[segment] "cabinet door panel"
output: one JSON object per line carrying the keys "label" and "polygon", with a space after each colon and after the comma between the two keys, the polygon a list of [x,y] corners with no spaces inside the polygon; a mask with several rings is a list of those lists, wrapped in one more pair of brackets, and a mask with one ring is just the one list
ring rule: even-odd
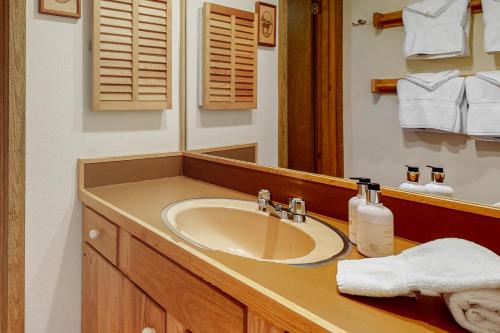
{"label": "cabinet door panel", "polygon": [[146,327],[154,328],[157,333],[166,333],[166,315],[164,311],[106,260],[86,243],[84,247],[83,270],[83,306],[82,333],[140,333]]}

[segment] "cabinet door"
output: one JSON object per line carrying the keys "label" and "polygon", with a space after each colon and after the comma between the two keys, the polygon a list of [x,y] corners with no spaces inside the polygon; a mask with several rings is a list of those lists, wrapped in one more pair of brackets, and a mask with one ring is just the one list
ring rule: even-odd
{"label": "cabinet door", "polygon": [[163,310],[91,247],[86,243],[84,247],[83,270],[83,304],[82,333],[140,333],[146,328],[152,328],[151,332],[160,333],[166,333],[166,314]]}

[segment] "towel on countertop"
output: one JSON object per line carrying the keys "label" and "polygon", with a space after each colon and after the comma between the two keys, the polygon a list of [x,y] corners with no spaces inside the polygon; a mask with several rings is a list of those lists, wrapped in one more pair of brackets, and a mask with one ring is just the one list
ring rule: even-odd
{"label": "towel on countertop", "polygon": [[500,333],[500,257],[488,249],[466,240],[451,238],[437,240],[408,249],[398,255],[381,258],[373,258],[358,260],[347,260],[339,261],[337,272],[337,283],[340,292],[354,295],[377,297],[414,296],[416,292],[430,296],[444,296],[446,302],[455,319],[462,327],[476,333]]}
{"label": "towel on countertop", "polygon": [[466,82],[466,91],[469,107],[467,117],[467,128],[466,133],[471,136],[479,140],[500,142],[500,71],[495,71],[491,72],[479,72],[475,76],[467,77]]}
{"label": "towel on countertop", "polygon": [[500,52],[500,0],[482,0],[483,15],[485,28],[484,37],[485,51],[489,53],[496,52]]}
{"label": "towel on countertop", "polygon": [[470,54],[469,37],[470,31],[471,11],[468,5],[468,0],[425,0],[405,7],[403,11],[403,20],[405,32],[404,54],[405,58],[423,59],[430,59],[465,56]]}
{"label": "towel on countertop", "polygon": [[406,81],[407,80],[425,88],[430,91],[432,91],[444,84],[448,81],[454,78],[459,77],[460,72],[457,70],[448,70],[450,71],[445,71],[434,73],[426,73],[410,74],[406,77]]}
{"label": "towel on countertop", "polygon": [[465,79],[462,77],[455,77],[447,80],[433,90],[429,90],[420,84],[415,84],[413,79],[403,79],[398,81],[397,85],[397,89],[399,101],[399,120],[401,128],[446,132],[461,133],[464,129],[465,118],[467,113],[467,102],[465,98]]}
{"label": "towel on countertop", "polygon": [[408,249],[398,255],[381,258],[372,258],[360,260],[343,260],[338,263],[337,281],[340,292],[354,295],[380,297],[410,296],[417,292],[430,296],[479,289],[493,289],[500,288],[500,257],[493,252],[481,246],[469,241],[455,238],[447,238],[433,241]]}
{"label": "towel on countertop", "polygon": [[475,333],[496,333],[500,332],[500,289],[485,289],[483,290],[477,290],[458,292],[444,295],[444,298],[455,320],[464,328]]}

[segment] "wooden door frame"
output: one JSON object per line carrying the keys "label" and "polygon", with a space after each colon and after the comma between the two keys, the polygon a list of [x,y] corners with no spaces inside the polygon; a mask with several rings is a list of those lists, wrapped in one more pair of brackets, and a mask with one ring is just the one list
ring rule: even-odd
{"label": "wooden door frame", "polygon": [[[317,129],[316,138],[316,144],[318,151],[318,158],[316,162],[316,167],[319,173],[340,177],[343,177],[344,170],[343,141],[343,17],[343,0],[319,0],[321,4],[322,15],[315,25],[317,52],[316,60],[318,71],[316,77],[317,92],[315,98],[318,111],[316,125]],[[279,119],[278,123],[279,167],[288,167],[288,144],[287,135],[288,129],[287,112],[287,42],[288,4],[288,0],[279,0],[279,40],[278,44],[279,60]]]}
{"label": "wooden door frame", "polygon": [[24,243],[25,235],[24,229],[25,193],[25,121],[26,77],[25,73],[26,47],[25,25],[26,21],[26,0],[3,0],[0,5],[0,71],[1,75],[0,92],[0,199],[0,333],[24,333],[24,290],[25,286],[24,273],[25,261]]}

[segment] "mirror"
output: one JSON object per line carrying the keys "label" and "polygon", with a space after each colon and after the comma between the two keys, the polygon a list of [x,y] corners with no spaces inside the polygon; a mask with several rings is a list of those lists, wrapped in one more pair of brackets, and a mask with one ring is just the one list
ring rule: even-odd
{"label": "mirror", "polygon": [[[500,142],[484,141],[470,135],[455,133],[451,130],[438,132],[430,128],[405,128],[399,116],[401,94],[395,94],[396,80],[413,73],[432,73],[457,69],[463,75],[473,75],[481,71],[494,71],[500,68],[500,55],[485,53],[483,16],[473,8],[469,38],[471,50],[469,56],[437,59],[405,59],[401,50],[405,40],[405,32],[400,22],[391,21],[382,15],[373,23],[374,12],[387,13],[400,10],[413,1],[399,0],[368,1],[360,0],[299,0],[289,1],[267,0],[268,4],[277,6],[277,17],[259,15],[258,31],[270,37],[276,28],[276,47],[259,45],[256,52],[256,108],[222,108],[206,109],[201,107],[204,67],[211,69],[210,75],[227,75],[231,81],[239,69],[232,69],[233,56],[209,52],[212,57],[205,63],[203,56],[207,51],[206,40],[225,43],[231,47],[247,41],[232,39],[231,29],[222,18],[215,25],[226,30],[211,31],[214,35],[206,37],[204,27],[211,26],[204,21],[202,0],[186,2],[186,150],[252,161],[255,153],[257,163],[340,177],[368,177],[384,186],[397,188],[408,180],[416,180],[416,169],[407,169],[405,165],[419,168],[421,185],[431,183],[431,178],[438,182],[445,176],[444,185],[453,188],[453,194],[425,187],[426,194],[450,196],[457,199],[491,206],[500,202]],[[256,3],[252,0],[231,1],[213,0],[212,3],[252,13],[256,13]],[[227,81],[211,86],[215,95],[234,97],[218,89],[242,83]],[[433,172],[427,165],[438,167]]]}

